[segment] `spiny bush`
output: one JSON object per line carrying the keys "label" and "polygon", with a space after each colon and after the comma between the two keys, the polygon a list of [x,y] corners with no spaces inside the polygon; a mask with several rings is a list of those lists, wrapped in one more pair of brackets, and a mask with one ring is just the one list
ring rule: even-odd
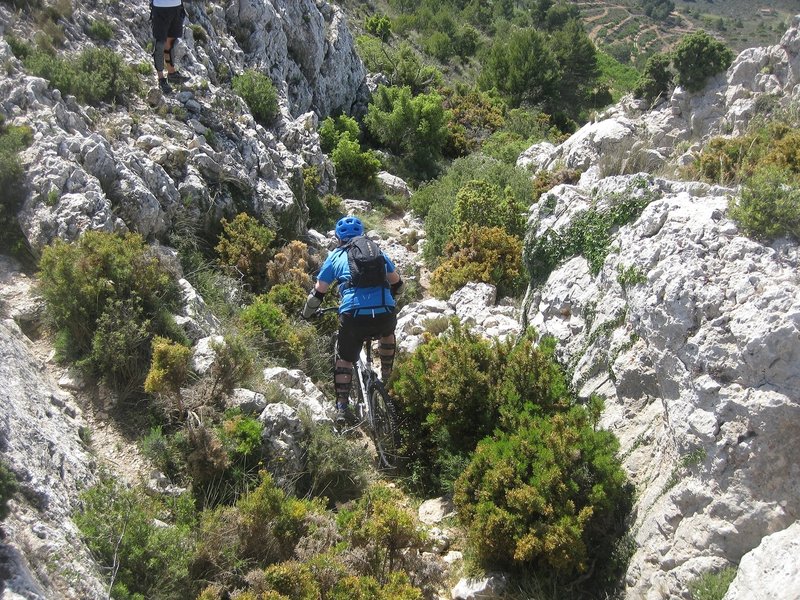
{"label": "spiny bush", "polygon": [[601,561],[608,555],[618,532],[618,525],[630,504],[625,475],[616,456],[618,442],[610,432],[594,430],[584,409],[576,407],[565,413],[531,418],[517,430],[501,433],[480,443],[467,468],[456,482],[454,499],[460,520],[467,528],[468,543],[484,565],[552,570],[567,579],[587,572],[594,561]]}
{"label": "spiny bush", "polygon": [[424,185],[412,196],[411,202],[414,212],[425,215],[426,242],[423,251],[423,256],[429,267],[435,267],[442,258],[444,248],[455,230],[454,207],[458,193],[471,181],[480,181],[491,182],[503,191],[503,197],[509,206],[527,207],[530,203],[531,183],[525,171],[486,156],[474,154],[468,157],[456,160],[440,179]]}
{"label": "spiny bush", "polygon": [[394,573],[389,576],[387,583],[382,585],[372,577],[368,576],[357,577],[353,576],[346,577],[339,581],[331,591],[330,600],[423,600],[424,596],[421,590],[414,587],[409,583],[408,578],[404,573]]}
{"label": "spiny bush", "polygon": [[74,94],[79,101],[94,105],[104,102],[117,102],[124,103],[140,89],[140,80],[134,69],[125,63],[119,55],[109,48],[86,48],[77,57],[70,59],[62,58],[37,49],[24,61],[25,66],[34,74],[48,80],[52,88],[57,88],[64,94]]}
{"label": "spiny bush", "polygon": [[515,202],[527,207],[532,201],[529,175],[523,170],[490,157],[479,154],[473,154],[456,160],[440,178],[422,185],[412,196],[411,207],[420,217],[425,217],[435,205],[444,204],[448,212],[452,212],[452,205],[459,190],[470,181],[481,180],[491,182],[503,189],[510,188]]}
{"label": "spiny bush", "polygon": [[534,178],[533,183],[533,198],[540,201],[543,194],[549,191],[554,187],[561,184],[576,184],[580,179],[580,171],[568,168],[562,168],[554,171],[546,170],[539,171]]}
{"label": "spiny bush", "polygon": [[271,287],[283,284],[295,284],[305,290],[309,289],[313,282],[309,273],[315,271],[319,266],[319,262],[313,259],[308,250],[308,246],[302,242],[294,240],[276,252],[272,260],[268,263],[266,268],[268,285]]}
{"label": "spiny bush", "polygon": [[297,485],[298,494],[313,497],[326,497],[331,504],[349,501],[360,496],[367,487],[369,481],[368,466],[372,463],[367,451],[362,445],[355,444],[332,431],[330,427],[320,424],[309,424],[309,434],[303,441],[305,472]]}
{"label": "spiny bush", "polygon": [[240,276],[255,291],[263,290],[266,283],[268,261],[273,255],[273,251],[270,247],[275,238],[275,232],[260,223],[256,218],[244,213],[238,213],[231,222],[224,218],[221,222],[223,230],[219,238],[219,242],[215,248],[221,264]]}
{"label": "spiny bush", "polygon": [[454,226],[455,230],[464,229],[469,229],[477,227],[492,228],[496,227],[501,228],[509,235],[521,237],[524,229],[523,211],[526,209],[516,199],[510,190],[503,191],[497,186],[484,180],[473,180],[468,182],[458,191],[453,209]]}
{"label": "spiny bush", "polygon": [[[103,479],[101,483],[83,493],[81,509],[73,518],[95,559],[110,572],[115,573],[112,595],[116,598],[158,598],[166,600],[179,600],[192,596],[192,583],[189,577],[188,562],[193,550],[193,539],[191,534],[196,513],[191,500],[186,494],[167,503],[150,497],[137,488],[128,489],[110,479]],[[156,521],[168,522],[167,526],[159,525]]]}
{"label": "spiny bush", "polygon": [[60,350],[64,359],[75,360],[117,386],[141,386],[149,364],[151,339],[157,334],[180,342],[181,336],[171,316],[178,308],[179,292],[175,281],[150,251],[140,236],[133,234],[120,235],[88,231],[72,244],[59,241],[43,250],[40,265],[41,288],[50,320],[58,332]]}
{"label": "spiny bush", "polygon": [[397,491],[385,485],[374,485],[355,504],[354,508],[341,510],[337,518],[341,532],[351,549],[363,549],[365,561],[364,568],[361,574],[371,576],[381,583],[388,582],[391,573],[401,569],[404,554],[411,550],[418,550],[422,545],[423,539],[415,517],[412,512],[401,504],[402,498]]}
{"label": "spiny bush", "polygon": [[524,283],[522,276],[522,241],[499,227],[463,227],[445,247],[443,260],[431,275],[431,293],[438,298],[446,298],[469,282],[483,282],[495,285],[500,295],[514,295],[520,291]]}
{"label": "spiny bush", "polygon": [[27,127],[7,126],[4,119],[0,114],[0,251],[19,251],[24,238],[17,222],[17,214],[22,206],[25,195],[24,176],[24,170],[20,162],[18,153],[32,143],[32,131]]}
{"label": "spiny bush", "polygon": [[762,167],[742,185],[740,198],[732,197],[729,203],[729,215],[745,233],[757,239],[770,241],[786,235],[800,241],[800,177],[777,167]]}
{"label": "spiny bush", "polygon": [[179,412],[183,417],[183,404],[181,398],[181,388],[187,381],[189,374],[189,363],[191,356],[191,348],[156,335],[152,341],[152,356],[150,369],[144,383],[144,390],[149,393],[156,393],[165,394],[175,402]]}
{"label": "spiny bush", "polygon": [[278,98],[277,92],[270,78],[261,72],[250,69],[232,79],[232,89],[245,101],[256,121],[265,127],[269,127],[279,113]]}
{"label": "spiny bush", "polygon": [[[464,91],[464,90],[448,88],[442,91],[444,107],[451,113],[451,122],[449,128],[451,132],[451,139],[448,143],[447,152],[450,156],[461,156],[466,155],[480,147],[487,138],[504,125],[503,108],[501,103],[486,93],[475,90]],[[458,135],[460,139],[454,139],[453,135]]]}
{"label": "spiny bush", "polygon": [[498,427],[508,431],[519,427],[529,415],[548,414],[565,410],[572,404],[567,381],[555,358],[555,342],[547,337],[537,342],[535,331],[529,330],[518,340],[509,340],[503,343],[485,340],[466,330],[454,319],[450,329],[438,337],[429,336],[413,354],[400,357],[392,383],[393,392],[403,400],[398,405],[401,413],[403,453],[409,457],[408,467],[413,485],[427,492],[439,492],[448,488],[463,469],[479,440],[489,435]]}
{"label": "spiny bush", "polygon": [[252,335],[257,336],[257,342],[267,354],[275,358],[282,359],[291,364],[296,364],[303,355],[305,345],[312,342],[313,330],[310,326],[300,326],[292,321],[281,308],[266,296],[262,295],[255,298],[253,302],[242,310],[240,318],[246,330]]}
{"label": "spiny bush", "polygon": [[191,559],[191,574],[195,580],[216,581],[228,587],[241,587],[245,574],[253,568],[261,568],[290,559],[299,539],[308,533],[312,516],[324,510],[318,502],[301,500],[290,497],[276,487],[269,473],[261,472],[261,483],[249,493],[241,497],[234,506],[226,506],[207,511],[201,515],[197,548]]}
{"label": "spiny bush", "polygon": [[756,124],[744,135],[731,138],[719,137],[712,138],[702,150],[697,165],[701,177],[712,182],[723,184],[735,184],[740,183],[752,176],[760,168],[775,167],[796,175],[800,174],[800,130],[781,120],[774,120],[763,124]]}

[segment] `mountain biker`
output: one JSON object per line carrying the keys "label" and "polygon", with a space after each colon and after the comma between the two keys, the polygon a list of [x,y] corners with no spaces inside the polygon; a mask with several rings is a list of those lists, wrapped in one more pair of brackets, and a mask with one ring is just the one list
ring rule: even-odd
{"label": "mountain biker", "polygon": [[334,387],[336,395],[336,422],[351,421],[350,407],[348,401],[352,382],[353,365],[365,341],[377,337],[379,341],[379,351],[382,378],[385,382],[391,374],[395,352],[396,305],[394,298],[399,292],[403,282],[392,261],[381,251],[385,266],[385,280],[381,286],[363,287],[352,284],[348,246],[354,239],[364,235],[364,226],[360,219],[348,215],[336,222],[335,233],[339,246],[330,253],[321,267],[315,286],[311,291],[302,312],[304,318],[309,319],[321,304],[325,293],[334,282],[338,282],[341,301],[339,308],[338,350],[334,371]]}
{"label": "mountain biker", "polygon": [[[173,50],[175,39],[182,37],[184,14],[183,0],[151,0],[151,10],[152,30],[154,41],[154,62],[157,73],[159,87],[164,94],[172,93],[171,83],[180,84],[186,82],[189,78],[178,72],[173,65]],[[164,70],[165,63],[167,68],[166,76]]]}

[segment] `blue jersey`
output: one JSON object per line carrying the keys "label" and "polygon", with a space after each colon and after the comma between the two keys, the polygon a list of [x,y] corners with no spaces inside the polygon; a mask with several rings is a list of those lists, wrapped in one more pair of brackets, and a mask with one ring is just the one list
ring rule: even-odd
{"label": "blue jersey", "polygon": [[[350,285],[350,271],[347,252],[345,248],[339,247],[332,251],[326,259],[321,268],[317,279],[327,284],[338,283],[341,302],[339,308],[339,313],[352,312],[357,316],[380,314],[396,305],[388,285],[376,287],[357,288]],[[382,252],[386,265],[386,273],[395,272],[395,264]]]}

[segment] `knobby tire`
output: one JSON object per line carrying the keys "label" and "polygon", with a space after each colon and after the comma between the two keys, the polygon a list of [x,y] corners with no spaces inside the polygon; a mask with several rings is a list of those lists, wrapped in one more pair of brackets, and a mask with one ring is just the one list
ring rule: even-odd
{"label": "knobby tire", "polygon": [[394,406],[381,381],[375,381],[369,388],[370,402],[373,412],[373,433],[379,460],[383,467],[390,469],[398,467],[398,458],[399,440],[397,430],[397,421]]}

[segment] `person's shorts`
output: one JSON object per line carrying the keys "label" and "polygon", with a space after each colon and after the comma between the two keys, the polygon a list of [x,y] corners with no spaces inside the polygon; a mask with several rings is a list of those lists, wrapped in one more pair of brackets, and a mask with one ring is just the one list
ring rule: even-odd
{"label": "person's shorts", "polygon": [[184,9],[181,5],[177,7],[152,7],[151,11],[153,37],[155,41],[166,41],[167,38],[179,38],[182,36],[184,13]]}
{"label": "person's shorts", "polygon": [[339,325],[337,342],[338,350],[338,358],[350,362],[355,362],[364,342],[369,339],[393,335],[397,324],[397,318],[394,310],[374,316],[353,316],[347,313],[339,314]]}

